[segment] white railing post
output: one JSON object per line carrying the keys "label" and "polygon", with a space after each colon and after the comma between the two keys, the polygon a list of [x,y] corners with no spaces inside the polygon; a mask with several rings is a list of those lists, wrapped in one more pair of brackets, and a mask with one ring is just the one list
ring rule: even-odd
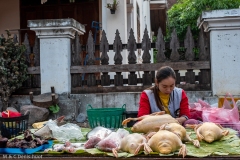
{"label": "white railing post", "polygon": [[78,32],[81,36],[85,31],[85,27],[75,20],[73,19],[49,19],[45,20],[28,20],[28,26],[32,30],[36,32],[36,36],[40,39],[40,62],[41,84],[41,94],[46,93],[50,91],[52,85],[56,89],[56,93],[65,93],[63,92],[71,93],[71,76],[70,72],[71,60],[71,39],[75,37],[75,33]]}
{"label": "white railing post", "polygon": [[234,95],[240,95],[240,74],[239,70],[240,66],[240,9],[230,9],[226,10],[214,10],[201,13],[203,14],[199,17],[198,24],[199,28],[203,26],[205,32],[210,32],[210,48],[211,70],[211,80],[213,95],[225,95],[227,91]]}

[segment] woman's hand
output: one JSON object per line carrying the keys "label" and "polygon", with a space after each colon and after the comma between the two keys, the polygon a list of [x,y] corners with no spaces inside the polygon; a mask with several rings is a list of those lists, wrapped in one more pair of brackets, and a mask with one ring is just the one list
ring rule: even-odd
{"label": "woman's hand", "polygon": [[182,125],[187,119],[184,117],[183,117],[176,118],[177,121]]}

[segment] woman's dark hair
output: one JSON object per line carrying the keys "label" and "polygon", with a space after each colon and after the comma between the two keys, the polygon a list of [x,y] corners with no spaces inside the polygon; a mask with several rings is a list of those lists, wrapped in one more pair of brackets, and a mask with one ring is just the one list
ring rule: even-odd
{"label": "woman's dark hair", "polygon": [[[156,79],[157,83],[159,83],[163,80],[170,77],[174,78],[176,81],[176,75],[174,71],[171,67],[168,66],[164,66],[160,68],[157,71],[156,75]],[[164,106],[163,108],[162,103],[159,97],[159,89],[157,85],[155,84],[154,86],[149,89],[153,91],[157,106],[158,106],[160,110],[164,111]]]}
{"label": "woman's dark hair", "polygon": [[162,81],[162,80],[167,78],[170,77],[174,78],[176,81],[176,75],[174,71],[171,67],[167,66],[164,66],[159,69],[158,70],[156,74],[156,79],[158,83]]}

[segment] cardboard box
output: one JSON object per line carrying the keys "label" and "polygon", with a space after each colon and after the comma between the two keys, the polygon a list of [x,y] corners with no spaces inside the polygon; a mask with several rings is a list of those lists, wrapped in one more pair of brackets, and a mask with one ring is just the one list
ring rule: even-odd
{"label": "cardboard box", "polygon": [[[220,109],[223,105],[225,97],[219,97],[218,102],[218,106]],[[227,99],[231,106],[233,107],[233,105],[232,98],[228,97],[227,98]],[[240,97],[233,97],[233,98],[236,103],[239,99],[240,101]]]}

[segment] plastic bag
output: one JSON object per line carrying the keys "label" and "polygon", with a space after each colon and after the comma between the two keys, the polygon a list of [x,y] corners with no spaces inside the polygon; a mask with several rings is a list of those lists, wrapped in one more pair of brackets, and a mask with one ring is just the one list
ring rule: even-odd
{"label": "plastic bag", "polygon": [[205,109],[211,108],[211,106],[206,102],[200,99],[199,98],[198,102],[194,103],[190,103],[190,109],[189,107],[190,113],[190,119],[193,119],[202,121],[202,111]]}
{"label": "plastic bag", "polygon": [[131,133],[128,133],[130,132],[124,129],[120,128],[115,132],[113,132],[108,136],[99,142],[97,143],[95,147],[100,150],[103,151],[107,152],[111,152],[113,148],[115,148],[119,147],[120,144],[123,137]]}
{"label": "plastic bag", "polygon": [[189,111],[190,109],[190,119],[202,120],[202,108],[200,104],[198,103],[191,103],[190,106]]}
{"label": "plastic bag", "polygon": [[[11,118],[20,117],[21,115],[21,113],[12,111],[10,110],[5,110],[7,111],[3,111],[1,114],[3,119],[4,118]],[[10,127],[16,128],[17,124],[19,125],[19,120],[18,122],[14,122],[14,121],[9,123],[7,122],[3,122],[4,124],[7,128]]]}
{"label": "plastic bag", "polygon": [[11,110],[7,110],[2,112],[2,116],[3,118],[7,118],[20,117],[21,115],[21,113],[12,111]]}
{"label": "plastic bag", "polygon": [[100,150],[102,151],[111,152],[113,148],[117,148],[120,144],[121,139],[120,135],[116,132],[112,132],[110,135],[99,142],[97,143],[95,147]]}
{"label": "plastic bag", "polygon": [[[203,109],[202,114],[203,123],[204,122],[208,122],[221,123],[219,124],[226,123],[235,123],[239,122],[239,114],[238,109],[234,100],[232,96],[229,93],[225,96],[223,106],[220,108],[210,107],[212,108]],[[228,100],[227,101],[227,96],[228,96],[232,99],[233,109],[231,106]]]}
{"label": "plastic bag", "polygon": [[57,124],[55,123],[51,123],[51,121],[50,121],[45,125],[49,125],[48,126],[52,132],[53,137],[57,139],[59,141],[65,142],[71,140],[81,140],[83,137],[83,135],[81,131],[81,128],[76,124],[71,123],[67,123],[61,126],[57,126]]}

